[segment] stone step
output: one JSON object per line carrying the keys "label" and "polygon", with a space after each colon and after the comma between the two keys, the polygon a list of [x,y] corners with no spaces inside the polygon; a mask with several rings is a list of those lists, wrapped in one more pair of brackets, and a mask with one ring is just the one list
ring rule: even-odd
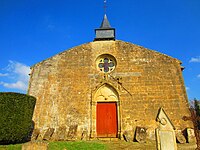
{"label": "stone step", "polygon": [[100,137],[102,138],[97,138],[98,140],[103,141],[119,141],[119,138],[106,138]]}

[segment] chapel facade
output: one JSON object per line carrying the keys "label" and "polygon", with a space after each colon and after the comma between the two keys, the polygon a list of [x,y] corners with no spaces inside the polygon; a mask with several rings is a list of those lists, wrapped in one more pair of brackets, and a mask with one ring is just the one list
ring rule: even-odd
{"label": "chapel facade", "polygon": [[115,29],[111,27],[105,14],[100,28],[95,30],[96,37],[94,41],[78,46],[72,48],[38,63],[31,67],[30,79],[28,93],[37,98],[33,119],[35,129],[39,130],[40,134],[44,135],[49,128],[54,129],[54,133],[58,132],[61,127],[65,133],[65,138],[70,137],[71,127],[75,127],[73,138],[80,138],[84,135],[88,138],[122,138],[125,132],[134,137],[136,127],[142,127],[146,129],[147,139],[155,140],[155,130],[159,124],[156,118],[161,107],[164,110],[174,126],[175,130],[179,130],[183,131],[187,128],[192,128],[192,122],[182,120],[183,116],[190,116],[188,101],[182,73],[183,69],[179,60],[153,50],[150,50],[141,46],[115,39]]}

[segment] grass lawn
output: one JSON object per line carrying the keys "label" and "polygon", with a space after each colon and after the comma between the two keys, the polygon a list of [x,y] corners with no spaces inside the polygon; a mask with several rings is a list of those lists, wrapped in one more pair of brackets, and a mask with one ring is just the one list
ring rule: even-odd
{"label": "grass lawn", "polygon": [[97,142],[89,141],[84,141],[72,142],[68,141],[70,142],[49,142],[49,144],[48,149],[51,150],[77,150],[77,149],[84,150],[106,150],[107,148],[107,146],[105,144]]}
{"label": "grass lawn", "polygon": [[[73,141],[63,141],[55,142],[57,141],[51,142],[41,141],[39,144],[40,147],[41,142],[44,143],[42,144],[46,143],[46,147],[48,144],[48,150],[123,150],[121,149],[132,150],[136,149],[139,150],[155,150],[156,148],[156,142],[140,143],[134,142],[116,141]],[[22,148],[22,144],[18,144],[14,145],[0,145],[0,150],[21,150]],[[178,144],[178,150],[193,150],[196,148],[196,144],[194,143],[187,143],[185,144]],[[32,143],[34,144],[29,146],[34,147],[35,143],[37,145],[38,142],[34,142]],[[25,143],[23,144],[27,144],[29,143]],[[39,150],[38,147],[36,148]]]}
{"label": "grass lawn", "polygon": [[22,148],[22,144],[18,144],[12,145],[13,144],[9,145],[0,145],[0,150],[21,150]]}

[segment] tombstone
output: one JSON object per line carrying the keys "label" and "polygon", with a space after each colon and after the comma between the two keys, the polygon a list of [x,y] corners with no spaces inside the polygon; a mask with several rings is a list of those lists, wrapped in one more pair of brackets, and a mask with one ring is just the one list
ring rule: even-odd
{"label": "tombstone", "polygon": [[188,143],[195,143],[196,141],[194,130],[195,129],[188,128],[186,129],[187,135],[187,139]]}
{"label": "tombstone", "polygon": [[127,131],[126,130],[123,134],[124,139],[126,142],[130,142],[130,137]]}
{"label": "tombstone", "polygon": [[40,130],[38,129],[34,129],[31,137],[31,141],[33,141],[37,140],[40,133]]}
{"label": "tombstone", "polygon": [[179,142],[181,144],[185,144],[186,143],[186,139],[181,130],[176,130],[176,136],[177,142]]}
{"label": "tombstone", "polygon": [[66,134],[66,127],[64,126],[62,126],[58,128],[57,137],[58,135],[58,140],[61,141],[65,140]]}
{"label": "tombstone", "polygon": [[147,140],[154,141],[156,140],[155,133],[155,128],[147,128],[146,132],[147,134]]}
{"label": "tombstone", "polygon": [[64,141],[66,136],[66,127],[64,126],[60,126],[62,127],[57,128],[54,134],[52,135],[51,140],[58,141]]}
{"label": "tombstone", "polygon": [[45,140],[49,141],[51,138],[53,134],[55,129],[53,128],[48,128],[48,129],[45,133],[43,139],[44,140]]}
{"label": "tombstone", "polygon": [[67,139],[74,139],[75,138],[78,126],[79,125],[71,125],[69,128],[69,130],[67,135]]}
{"label": "tombstone", "polygon": [[158,113],[157,120],[159,122],[159,126],[156,130],[156,134],[157,148],[159,150],[177,150],[177,146],[176,142],[175,131],[174,132],[175,128],[174,125],[172,123],[165,112],[162,108],[160,108]]}
{"label": "tombstone", "polygon": [[41,130],[43,131],[40,130],[39,136],[38,134],[37,139],[38,141],[42,141],[43,139],[43,135],[44,137],[45,130]]}
{"label": "tombstone", "polygon": [[85,129],[82,133],[81,138],[81,140],[86,141],[88,138],[88,133]]}
{"label": "tombstone", "polygon": [[145,143],[146,141],[147,134],[146,131],[147,129],[143,127],[136,127],[135,136],[135,140],[140,143]]}

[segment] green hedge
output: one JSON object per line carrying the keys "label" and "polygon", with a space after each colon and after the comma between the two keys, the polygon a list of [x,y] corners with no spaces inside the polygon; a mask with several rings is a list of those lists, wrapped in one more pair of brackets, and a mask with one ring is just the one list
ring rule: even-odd
{"label": "green hedge", "polygon": [[29,135],[31,131],[32,125],[32,118],[35,105],[37,99],[33,97],[25,94],[16,93],[8,92],[0,92],[0,143],[2,144],[6,144],[23,142]]}

